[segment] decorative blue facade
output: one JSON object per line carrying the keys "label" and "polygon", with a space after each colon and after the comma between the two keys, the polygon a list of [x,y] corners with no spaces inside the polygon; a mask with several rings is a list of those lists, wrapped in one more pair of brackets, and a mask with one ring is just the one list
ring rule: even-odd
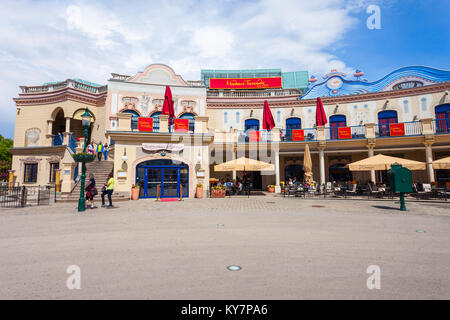
{"label": "decorative blue facade", "polygon": [[362,80],[347,80],[345,74],[333,70],[330,74],[324,76],[325,81],[318,83],[311,83],[306,93],[300,99],[314,99],[318,97],[334,97],[346,95],[352,95],[370,93],[422,86],[443,82],[450,82],[450,71],[442,70],[421,66],[409,66],[396,70],[377,81],[373,82],[369,82]]}

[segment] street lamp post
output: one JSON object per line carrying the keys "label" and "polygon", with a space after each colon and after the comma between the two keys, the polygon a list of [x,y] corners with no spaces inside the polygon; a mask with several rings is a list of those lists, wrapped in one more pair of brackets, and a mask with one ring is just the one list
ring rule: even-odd
{"label": "street lamp post", "polygon": [[[80,185],[80,196],[78,204],[78,212],[81,212],[85,211],[85,201],[84,192],[85,186],[86,168],[86,164],[83,160],[82,165],[82,171]],[[88,132],[91,122],[91,116],[89,113],[87,107],[84,112],[81,116],[82,120],[82,125],[84,129],[84,142],[83,153],[86,153],[87,144]]]}

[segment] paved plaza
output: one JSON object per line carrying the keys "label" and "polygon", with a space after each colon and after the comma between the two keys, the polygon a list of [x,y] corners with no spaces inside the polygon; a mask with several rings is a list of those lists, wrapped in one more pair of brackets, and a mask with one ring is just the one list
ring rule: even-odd
{"label": "paved plaza", "polygon": [[[399,204],[392,201],[377,201],[288,198],[267,195],[261,196],[219,199],[188,199],[181,202],[157,202],[150,200],[118,202],[115,209],[97,208],[78,215],[73,202],[20,209],[0,209],[0,299],[296,299],[450,299],[450,203],[432,203],[408,202],[406,214],[398,210]],[[70,265],[78,265],[81,271],[81,290],[69,290],[65,284],[69,275],[66,271]],[[366,269],[372,265],[380,266],[381,289],[369,290],[366,283],[369,276]],[[239,265],[241,270],[232,272],[226,268],[231,265]]]}

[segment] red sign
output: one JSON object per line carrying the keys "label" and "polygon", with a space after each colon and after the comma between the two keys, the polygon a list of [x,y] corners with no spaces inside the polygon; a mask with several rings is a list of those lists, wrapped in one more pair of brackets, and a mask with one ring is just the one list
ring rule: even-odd
{"label": "red sign", "polygon": [[339,127],[338,130],[338,139],[351,139],[352,137],[351,131],[351,127]]}
{"label": "red sign", "polygon": [[292,141],[304,141],[304,130],[302,129],[296,129],[292,130]]}
{"label": "red sign", "polygon": [[249,131],[249,141],[252,142],[259,142],[260,140],[260,131]]}
{"label": "red sign", "polygon": [[404,123],[393,123],[389,125],[390,136],[404,136],[405,134],[405,128]]}
{"label": "red sign", "polygon": [[149,117],[139,117],[138,120],[138,131],[143,131],[152,132],[153,130],[153,118]]}
{"label": "red sign", "polygon": [[210,78],[210,89],[254,89],[277,88],[282,88],[282,77],[270,77],[268,78]]}
{"label": "red sign", "polygon": [[189,119],[174,119],[174,128],[176,132],[188,132],[189,130]]}

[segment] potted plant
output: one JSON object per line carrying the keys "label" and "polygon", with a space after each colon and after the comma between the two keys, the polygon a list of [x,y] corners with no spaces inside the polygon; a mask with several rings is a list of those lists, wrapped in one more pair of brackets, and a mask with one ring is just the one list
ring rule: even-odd
{"label": "potted plant", "polygon": [[272,192],[271,193],[275,192],[275,185],[268,185],[267,188],[268,188],[268,192]]}
{"label": "potted plant", "polygon": [[226,191],[225,187],[221,186],[214,186],[211,191],[211,197],[214,198],[225,198],[226,192]]}
{"label": "potted plant", "polygon": [[92,162],[95,158],[95,154],[91,154],[84,152],[78,152],[80,153],[76,153],[72,154],[72,156],[75,162]]}
{"label": "potted plant", "polygon": [[203,185],[199,183],[198,185],[197,183],[196,190],[196,198],[202,198],[203,196]]}
{"label": "potted plant", "polygon": [[132,185],[131,194],[131,200],[137,200],[139,199],[140,191],[140,186],[138,184],[134,184]]}

